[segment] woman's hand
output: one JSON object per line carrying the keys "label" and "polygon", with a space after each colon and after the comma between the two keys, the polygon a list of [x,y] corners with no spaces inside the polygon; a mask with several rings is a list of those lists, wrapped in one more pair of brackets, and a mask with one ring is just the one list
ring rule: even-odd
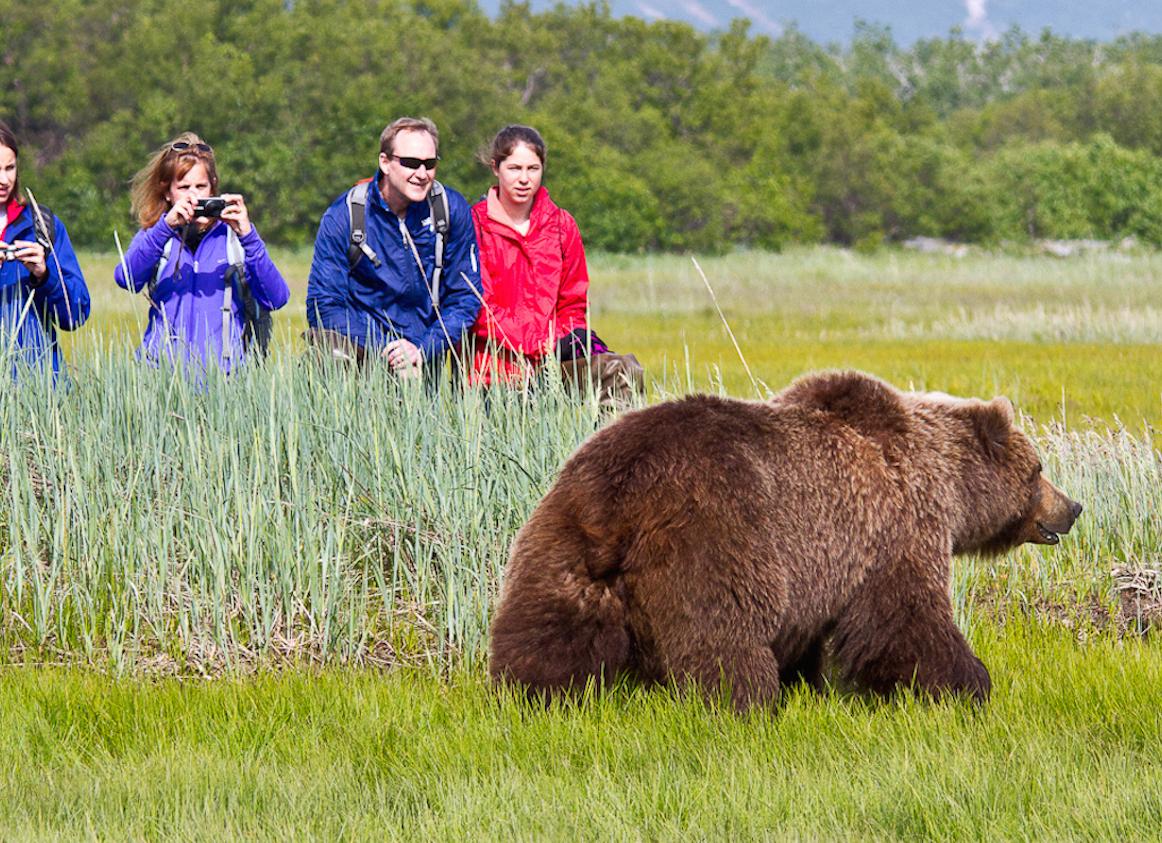
{"label": "woman's hand", "polygon": [[174,203],[168,212],[165,216],[165,221],[170,227],[175,229],[181,226],[186,225],[193,221],[194,217],[194,207],[197,200],[189,195],[181,195]]}
{"label": "woman's hand", "polygon": [[44,247],[39,242],[18,240],[9,245],[0,240],[0,248],[11,248],[16,250],[14,259],[20,261],[36,279],[43,280],[47,274],[46,252]]}
{"label": "woman's hand", "polygon": [[227,207],[222,211],[221,218],[240,236],[247,236],[253,228],[249,218],[248,213],[242,194],[223,194],[222,198],[227,202]]}

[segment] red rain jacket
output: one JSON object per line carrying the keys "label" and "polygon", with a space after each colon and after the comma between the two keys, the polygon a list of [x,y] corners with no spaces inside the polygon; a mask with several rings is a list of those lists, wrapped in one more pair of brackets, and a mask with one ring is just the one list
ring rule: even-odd
{"label": "red rain jacket", "polygon": [[[487,196],[472,207],[480,257],[484,304],[472,329],[474,352],[469,382],[490,384],[494,370],[499,381],[509,382],[529,377],[548,355],[551,359],[557,340],[576,329],[586,328],[588,279],[583,243],[574,217],[551,201],[548,191],[541,186],[534,200],[527,235],[489,216]],[[493,186],[489,194],[495,197],[497,188]]]}

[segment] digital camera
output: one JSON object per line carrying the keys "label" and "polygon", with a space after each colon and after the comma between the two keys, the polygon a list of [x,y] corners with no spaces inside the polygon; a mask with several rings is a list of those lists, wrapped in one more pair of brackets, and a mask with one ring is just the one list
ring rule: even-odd
{"label": "digital camera", "polygon": [[218,218],[226,208],[228,203],[225,199],[219,196],[213,196],[200,199],[195,203],[194,212],[195,217],[214,218]]}
{"label": "digital camera", "polygon": [[17,259],[18,248],[15,246],[8,246],[0,249],[0,261],[13,261]]}

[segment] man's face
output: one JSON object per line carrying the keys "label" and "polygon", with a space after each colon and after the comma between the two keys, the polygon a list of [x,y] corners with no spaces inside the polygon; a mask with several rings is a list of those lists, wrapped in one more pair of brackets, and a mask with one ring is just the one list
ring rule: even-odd
{"label": "man's face", "polygon": [[[379,158],[381,171],[384,175],[383,195],[389,206],[397,213],[404,211],[410,203],[425,201],[434,179],[434,166],[429,169],[424,163],[415,168],[406,166],[400,159],[417,159],[429,162],[436,157],[436,144],[427,131],[405,130],[396,135],[393,141],[391,154],[381,153]],[[407,163],[417,163],[413,160]]]}

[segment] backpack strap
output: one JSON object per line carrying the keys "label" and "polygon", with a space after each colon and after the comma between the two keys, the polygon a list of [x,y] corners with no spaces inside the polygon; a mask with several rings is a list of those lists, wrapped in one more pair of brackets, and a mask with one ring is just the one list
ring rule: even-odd
{"label": "backpack strap", "polygon": [[148,283],[147,287],[150,300],[156,303],[156,291],[162,277],[171,257],[173,245],[175,241],[171,236],[166,242],[153,276]]}
{"label": "backpack strap", "polygon": [[227,260],[231,269],[235,269],[240,273],[244,273],[245,257],[244,249],[237,234],[231,226],[227,225],[227,242],[226,246]]}
{"label": "backpack strap", "polygon": [[35,240],[45,249],[46,253],[52,251],[55,239],[54,214],[48,206],[32,203],[30,210],[34,225]]}
{"label": "backpack strap", "polygon": [[244,250],[234,229],[227,224],[226,254],[228,266],[224,276],[224,289],[221,309],[222,319],[222,353],[224,362],[230,360],[232,353],[230,342],[230,327],[233,314],[233,295],[236,282],[241,287],[246,286],[245,273],[245,257]]}
{"label": "backpack strap", "polygon": [[[366,224],[366,207],[367,181],[350,188],[345,198],[350,226],[350,240],[348,248],[349,267],[354,267],[362,255],[366,256],[376,268],[381,266],[381,260],[367,241]],[[434,180],[428,196],[428,203],[435,235],[435,267],[431,285],[433,302],[438,306],[439,300],[440,281],[443,273],[446,242],[450,226],[450,212],[446,190],[440,182]]]}
{"label": "backpack strap", "polygon": [[[239,286],[239,294],[245,302],[249,294],[249,290],[245,275],[245,254],[244,249],[237,235],[231,227],[227,226],[226,254],[228,266],[224,276],[224,291],[221,309],[222,317],[222,336],[223,358],[230,359],[231,349],[228,341],[230,336],[230,320],[232,316],[234,287]],[[147,285],[150,302],[161,310],[156,300],[156,291],[172,256],[175,239],[171,237],[165,244],[154,274]]]}
{"label": "backpack strap", "polygon": [[432,282],[432,294],[433,304],[438,307],[439,301],[440,283],[444,267],[444,256],[446,240],[450,226],[449,219],[450,215],[447,194],[442,184],[434,180],[428,196],[428,200],[433,226],[436,235],[435,246],[435,264]]}
{"label": "backpack strap", "polygon": [[348,248],[348,257],[349,267],[354,267],[361,255],[365,255],[375,267],[381,266],[381,261],[375,252],[367,242],[366,231],[366,194],[369,189],[366,183],[361,183],[352,187],[346,194],[346,203],[350,226],[350,240]]}

